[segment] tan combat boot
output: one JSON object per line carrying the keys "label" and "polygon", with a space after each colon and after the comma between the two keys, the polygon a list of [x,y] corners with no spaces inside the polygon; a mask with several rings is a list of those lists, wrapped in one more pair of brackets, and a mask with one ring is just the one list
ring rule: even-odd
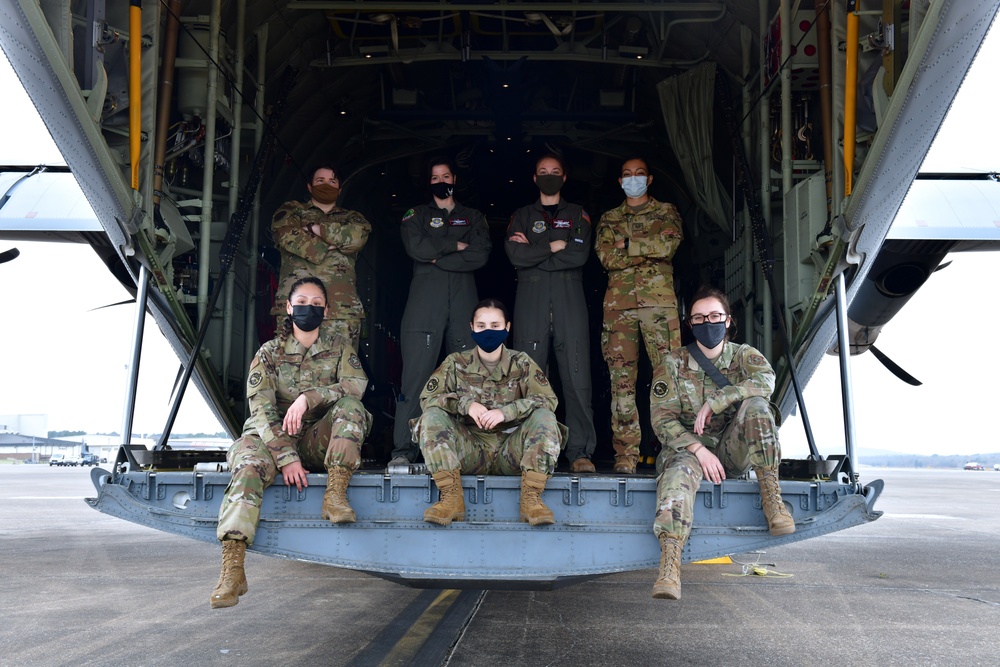
{"label": "tan combat boot", "polygon": [[570,465],[570,473],[595,473],[596,469],[593,463],[587,456],[575,459]]}
{"label": "tan combat boot", "polygon": [[454,521],[463,521],[465,517],[465,507],[461,479],[460,469],[438,471],[432,475],[440,493],[440,500],[424,512],[424,521],[445,526],[449,525]]}
{"label": "tan combat boot", "polygon": [[522,471],[520,498],[520,519],[532,525],[545,525],[554,523],[554,513],[541,501],[541,495],[550,476],[542,473],[531,471]]}
{"label": "tan combat boot", "polygon": [[356,522],[356,514],[347,502],[347,490],[353,471],[345,467],[337,465],[328,471],[328,483],[323,502],[321,516],[334,524],[351,523]]}
{"label": "tan combat boot", "polygon": [[211,608],[222,608],[234,606],[239,602],[239,597],[249,591],[244,569],[244,559],[246,547],[246,542],[241,540],[223,540],[222,545],[223,553],[221,574],[217,585],[211,594]]}
{"label": "tan combat boot", "polygon": [[635,474],[638,461],[638,457],[630,455],[619,455],[615,457],[613,471],[614,473],[625,474]]}
{"label": "tan combat boot", "polygon": [[760,489],[762,505],[768,524],[770,534],[776,536],[791,534],[795,532],[795,522],[782,501],[777,469],[754,468]]}
{"label": "tan combat boot", "polygon": [[683,542],[662,532],[659,536],[661,548],[661,557],[659,569],[659,576],[654,584],[652,597],[658,599],[680,600],[681,594],[681,586],[679,572]]}

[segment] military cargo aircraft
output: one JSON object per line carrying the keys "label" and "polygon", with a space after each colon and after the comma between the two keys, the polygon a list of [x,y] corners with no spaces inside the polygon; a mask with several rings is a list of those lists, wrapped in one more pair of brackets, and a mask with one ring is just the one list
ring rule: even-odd
{"label": "military cargo aircraft", "polygon": [[[0,42],[101,223],[103,232],[64,230],[61,236],[90,244],[166,335],[183,363],[161,444],[152,451],[125,441],[113,471],[94,470],[97,510],[163,530],[212,542],[219,503],[229,476],[212,453],[171,449],[165,442],[189,377],[234,437],[245,419],[245,370],[260,342],[271,336],[276,258],[267,218],[284,201],[304,197],[309,165],[332,160],[345,169],[340,205],[362,212],[374,228],[358,264],[358,288],[366,309],[360,353],[371,382],[365,401],[378,420],[365,453],[372,464],[353,477],[349,494],[359,522],[335,527],[319,518],[324,475],[302,492],[277,482],[267,491],[254,552],[357,569],[419,587],[546,588],[608,573],[655,566],[659,550],[651,531],[656,487],[651,474],[555,475],[545,494],[557,523],[536,529],[517,521],[517,478],[465,476],[467,520],[443,529],[421,521],[435,486],[419,469],[384,470],[394,402],[399,393],[399,324],[407,293],[409,265],[397,229],[404,211],[428,198],[420,169],[429,155],[453,156],[459,167],[457,199],[487,214],[495,253],[477,277],[480,294],[513,301],[515,272],[499,251],[510,212],[538,197],[530,176],[537,156],[556,151],[570,166],[564,196],[597,216],[622,202],[617,170],[625,159],[643,156],[655,177],[652,195],[678,205],[686,237],[673,265],[681,301],[706,282],[726,289],[744,340],[763,350],[780,375],[774,400],[783,415],[802,410],[801,390],[825,353],[841,354],[846,452],[824,457],[812,443],[810,458],[783,465],[782,494],[797,524],[794,536],[769,536],[753,481],[703,482],[685,561],[752,551],[873,521],[881,480],[862,481],[856,472],[848,355],[872,350],[877,334],[951,251],[992,247],[1000,237],[993,223],[970,230],[948,219],[948,203],[976,195],[996,202],[996,178],[916,180],[918,169],[998,9],[1000,2],[859,0],[676,2],[593,0],[513,1],[223,0],[0,0]],[[598,343],[605,273],[591,258],[585,281],[590,314],[599,460],[610,453],[609,390]],[[889,227],[910,190],[940,208],[888,239]],[[2,238],[29,238],[47,231],[28,222]]]}

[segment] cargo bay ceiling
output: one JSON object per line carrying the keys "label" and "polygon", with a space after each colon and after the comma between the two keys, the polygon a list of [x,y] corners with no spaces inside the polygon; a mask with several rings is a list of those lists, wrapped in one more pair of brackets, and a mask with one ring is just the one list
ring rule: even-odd
{"label": "cargo bay ceiling", "polygon": [[[303,194],[302,185],[308,166],[330,160],[359,176],[367,166],[397,162],[416,186],[424,156],[436,153],[456,155],[478,184],[466,202],[501,217],[531,197],[529,178],[533,157],[549,149],[568,153],[576,179],[599,185],[613,184],[618,158],[632,154],[650,155],[662,182],[682,183],[667,140],[655,83],[708,60],[715,62],[737,82],[743,65],[740,44],[741,24],[758,33],[758,3],[582,2],[461,2],[281,1],[247,3],[244,37],[247,72],[260,71],[258,60],[264,53],[263,99],[270,108],[286,74],[295,69],[295,83],[285,102],[275,159],[262,184],[262,210],[270,210],[286,199]],[[231,60],[236,22],[236,2],[223,2],[221,23]],[[193,16],[206,23],[212,2],[183,3],[184,26],[191,32]],[[409,204],[425,194],[416,190],[398,197]],[[248,80],[242,93],[248,102],[255,94],[253,82]]]}

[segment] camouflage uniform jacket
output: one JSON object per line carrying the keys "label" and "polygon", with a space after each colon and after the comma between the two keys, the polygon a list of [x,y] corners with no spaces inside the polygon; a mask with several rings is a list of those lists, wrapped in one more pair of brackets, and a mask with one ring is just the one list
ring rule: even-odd
{"label": "camouflage uniform jacket", "polygon": [[[589,256],[592,232],[590,217],[581,206],[560,200],[554,217],[546,212],[539,201],[514,211],[506,235],[508,239],[516,232],[521,232],[529,240],[527,244],[506,240],[505,247],[510,261],[518,270],[519,275],[539,274],[539,270],[548,274],[560,271],[569,271],[578,276],[582,275],[582,268]],[[550,248],[550,241],[561,240],[567,242],[566,249],[553,253]]]}
{"label": "camouflage uniform jacket", "polygon": [[504,430],[525,420],[535,409],[542,408],[555,412],[558,400],[542,370],[526,353],[508,349],[504,345],[500,361],[492,372],[480,361],[477,348],[448,355],[426,384],[420,398],[422,410],[437,407],[464,420],[468,424],[478,429],[467,411],[473,402],[477,402],[489,409],[501,409],[505,420],[494,430]]}
{"label": "camouflage uniform jacket", "polygon": [[[484,266],[489,258],[491,247],[488,225],[482,213],[457,203],[451,212],[431,204],[421,205],[409,210],[403,215],[401,232],[403,243],[407,253],[414,261],[414,275],[437,274],[444,272],[472,272]],[[468,243],[466,250],[458,251],[457,242]]]}
{"label": "camouflage uniform jacket", "polygon": [[[673,272],[671,260],[683,238],[682,221],[674,204],[659,202],[650,197],[646,207],[634,214],[626,203],[604,213],[597,227],[596,253],[601,263],[609,273],[609,281],[604,302],[604,311],[618,311],[651,306],[676,306],[677,302],[673,287]],[[615,248],[615,242],[628,239],[627,249]]]}
{"label": "camouflage uniform jacket", "polygon": [[[726,342],[722,354],[712,362],[732,384],[721,390],[701,368],[685,346],[670,353],[654,374],[650,403],[651,421],[657,437],[664,446],[678,450],[700,442],[715,449],[723,432],[735,415],[740,401],[755,396],[769,399],[774,389],[775,375],[770,365],[761,353],[751,346]],[[710,404],[714,415],[699,438],[692,430],[698,412],[706,402]]]}
{"label": "camouflage uniform jacket", "polygon": [[[349,396],[361,399],[367,387],[368,381],[358,357],[347,340],[337,335],[331,339],[321,336],[307,350],[292,335],[285,338],[277,337],[267,342],[260,348],[251,365],[247,383],[247,395],[251,414],[244,425],[244,434],[253,433],[261,438],[279,467],[300,460],[295,445],[306,425],[321,418],[330,407],[343,397]],[[303,417],[303,426],[298,435],[289,435],[282,428],[283,419],[289,407],[302,393],[306,396],[308,408]]]}
{"label": "camouflage uniform jacket", "polygon": [[[281,254],[281,276],[276,301],[271,315],[283,315],[285,303],[293,283],[300,278],[311,275],[320,279],[326,287],[330,319],[363,319],[364,311],[356,290],[355,262],[358,254],[364,246],[371,231],[371,225],[360,213],[336,207],[327,214],[312,204],[294,201],[283,204],[275,213],[272,220],[273,239]],[[314,223],[320,227],[320,234],[316,235],[309,229]]]}

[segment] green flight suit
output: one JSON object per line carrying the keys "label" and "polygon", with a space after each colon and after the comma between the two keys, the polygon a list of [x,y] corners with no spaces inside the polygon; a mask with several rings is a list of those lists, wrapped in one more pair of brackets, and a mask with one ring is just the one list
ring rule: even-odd
{"label": "green flight suit", "polygon": [[[592,246],[592,230],[590,218],[581,206],[560,199],[555,215],[551,215],[543,209],[540,200],[513,213],[506,235],[505,248],[511,262],[517,269],[518,284],[512,325],[514,345],[529,355],[543,369],[547,368],[550,341],[554,346],[569,431],[566,454],[569,461],[591,456],[597,443],[593,424],[588,311],[584,297],[582,267],[586,262]],[[549,243],[557,240],[566,241],[566,248],[552,253]],[[522,232],[530,243],[519,243],[508,240],[516,232]]]}
{"label": "green flight suit", "polygon": [[[401,231],[404,248],[413,261],[413,275],[401,328],[402,377],[401,394],[396,404],[393,458],[405,455],[411,462],[417,458],[418,447],[412,440],[409,422],[420,415],[419,394],[437,364],[443,341],[447,354],[473,347],[470,324],[472,311],[478,301],[474,272],[486,264],[491,250],[488,225],[482,213],[457,203],[450,213],[432,203],[411,208],[403,217]],[[468,243],[468,247],[460,251],[457,247],[458,242]]]}

